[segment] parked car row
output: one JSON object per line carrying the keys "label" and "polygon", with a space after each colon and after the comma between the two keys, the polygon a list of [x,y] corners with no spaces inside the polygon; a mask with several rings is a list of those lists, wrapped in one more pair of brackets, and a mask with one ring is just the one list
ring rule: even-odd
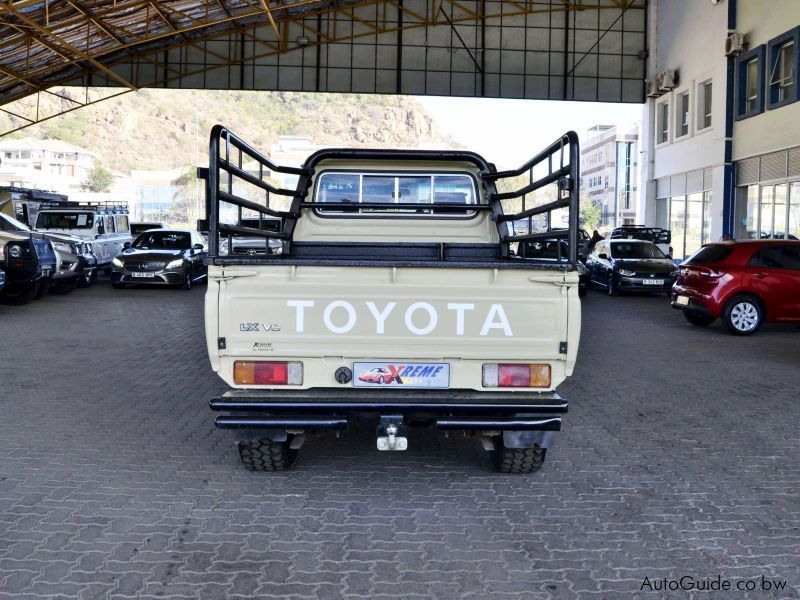
{"label": "parked car row", "polygon": [[0,211],[0,300],[10,304],[26,304],[48,292],[63,294],[71,292],[75,287],[88,287],[95,282],[100,271],[108,272],[116,289],[140,283],[182,286],[185,290],[206,276],[204,261],[206,254],[205,242],[198,232],[163,228],[161,223],[130,223],[126,204],[113,202],[93,205],[70,203],[41,203],[32,217],[34,227]]}
{"label": "parked car row", "polygon": [[[671,236],[669,230],[639,226],[626,226],[615,229],[608,238],[597,241],[585,257],[585,264],[579,264],[580,280],[579,294],[583,296],[587,289],[598,288],[613,296],[623,293],[654,293],[667,295],[673,308],[681,311],[688,322],[699,327],[707,326],[719,319],[728,331],[736,335],[751,335],[765,322],[800,322],[800,241],[791,237],[741,241],[729,241],[707,244],[677,267],[670,254]],[[519,242],[513,249],[517,258],[551,261],[566,261],[570,251],[567,241],[560,237]],[[583,240],[579,240],[580,249],[584,248]]]}

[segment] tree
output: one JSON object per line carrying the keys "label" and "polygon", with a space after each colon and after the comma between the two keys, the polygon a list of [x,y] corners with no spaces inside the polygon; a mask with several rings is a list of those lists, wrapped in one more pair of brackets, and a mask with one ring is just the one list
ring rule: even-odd
{"label": "tree", "polygon": [[594,230],[599,226],[602,216],[602,207],[598,202],[590,200],[585,200],[580,203],[579,220],[583,227],[588,230]]}
{"label": "tree", "polygon": [[87,178],[82,185],[84,191],[97,192],[109,192],[114,182],[114,176],[111,172],[99,165],[97,165],[89,172]]}

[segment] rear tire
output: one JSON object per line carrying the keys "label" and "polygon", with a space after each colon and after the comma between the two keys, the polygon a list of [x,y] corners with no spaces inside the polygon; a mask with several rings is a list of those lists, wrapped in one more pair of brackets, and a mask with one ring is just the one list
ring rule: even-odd
{"label": "rear tire", "polygon": [[756,332],[762,323],[764,318],[764,310],[760,301],[755,296],[747,295],[739,295],[733,297],[725,306],[722,317],[722,320],[729,332],[735,335],[744,336],[751,335]]}
{"label": "rear tire", "polygon": [[541,469],[546,457],[547,449],[536,446],[529,448],[506,448],[500,441],[501,447],[495,451],[495,467],[497,471],[504,473],[532,473]]}
{"label": "rear tire", "polygon": [[273,442],[268,439],[261,439],[238,443],[237,446],[242,464],[250,471],[261,472],[272,472],[288,470],[294,464],[298,451],[290,448],[291,438],[284,442]]}
{"label": "rear tire", "polygon": [[683,315],[686,320],[694,326],[703,327],[710,325],[716,320],[714,317],[710,317],[705,315],[684,311]]}
{"label": "rear tire", "polygon": [[12,284],[7,284],[4,290],[0,295],[2,302],[9,305],[24,305],[29,303],[36,297],[38,290],[39,282],[34,282],[20,285]]}

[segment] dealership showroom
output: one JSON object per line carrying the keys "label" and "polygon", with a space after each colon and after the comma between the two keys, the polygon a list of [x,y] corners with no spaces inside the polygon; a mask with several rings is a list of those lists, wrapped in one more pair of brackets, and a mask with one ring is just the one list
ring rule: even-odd
{"label": "dealership showroom", "polygon": [[0,15],[0,600],[113,599],[443,599],[800,598],[800,0],[2,0]]}

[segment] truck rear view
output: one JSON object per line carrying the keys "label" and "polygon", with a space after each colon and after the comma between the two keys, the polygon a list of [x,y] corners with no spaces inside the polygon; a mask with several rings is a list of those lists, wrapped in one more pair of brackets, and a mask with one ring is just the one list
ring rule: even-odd
{"label": "truck rear view", "polygon": [[[377,450],[402,451],[408,447],[407,430],[415,426],[464,432],[492,454],[496,467],[502,472],[531,472],[541,468],[568,405],[554,390],[573,371],[580,335],[577,263],[578,137],[571,131],[517,170],[499,172],[479,155],[461,151],[374,150],[328,149],[312,154],[300,168],[280,167],[222,126],[212,131],[206,184],[209,239],[209,281],[205,311],[207,343],[212,367],[233,389],[212,401],[217,427],[232,430],[243,464],[253,470],[275,471],[290,467],[311,432],[345,429],[358,418],[374,420]],[[566,254],[548,262],[519,258],[514,251],[520,242],[563,237]],[[279,187],[276,177],[297,181],[293,187]]]}

